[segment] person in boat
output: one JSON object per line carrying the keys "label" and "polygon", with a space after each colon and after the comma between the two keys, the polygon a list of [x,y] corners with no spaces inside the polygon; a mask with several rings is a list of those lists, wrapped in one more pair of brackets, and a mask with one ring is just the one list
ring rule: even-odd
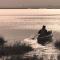
{"label": "person in boat", "polygon": [[51,36],[52,32],[51,31],[47,31],[46,28],[47,27],[43,25],[42,29],[40,31],[39,29],[37,40],[38,43],[44,45],[48,42],[51,42],[52,40],[52,34]]}
{"label": "person in boat", "polygon": [[46,26],[44,24],[41,30],[39,30],[38,35],[42,36],[40,37],[47,35],[48,31],[47,33]]}

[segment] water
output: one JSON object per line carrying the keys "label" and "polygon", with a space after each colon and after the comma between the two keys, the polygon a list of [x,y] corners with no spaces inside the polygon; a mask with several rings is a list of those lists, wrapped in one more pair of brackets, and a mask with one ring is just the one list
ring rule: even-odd
{"label": "water", "polygon": [[[8,40],[8,44],[12,44],[16,42],[14,41],[20,41],[26,39],[24,38],[32,37],[37,34],[38,30],[41,29],[42,25],[46,25],[48,30],[52,30],[53,31],[53,35],[56,40],[60,40],[60,10],[56,9],[57,10],[53,9],[52,10],[48,9],[29,9],[25,10],[27,9],[22,10],[24,9],[19,10],[21,9],[17,10],[19,9],[13,10],[15,9],[11,10],[13,9],[9,10],[10,9],[6,10],[0,10],[0,36],[4,37],[7,42]],[[53,51],[51,53],[53,54],[54,51],[55,52],[55,49],[53,49],[51,50],[52,46],[51,48],[49,47],[47,47],[47,50],[49,51],[45,51],[49,53],[51,51]],[[41,52],[39,48],[37,51],[36,49],[36,54],[37,52],[38,50],[38,53]],[[50,57],[49,54],[48,57]],[[54,55],[55,58],[55,53]]]}
{"label": "water", "polygon": [[[54,33],[54,34],[56,38],[60,39],[59,35],[60,35],[59,31],[60,33],[60,10],[56,9],[57,10],[53,9],[49,10],[51,9],[17,9],[13,10],[15,9],[8,10],[10,9],[6,10],[8,9],[4,10],[6,9],[2,10],[4,9],[0,10],[0,36],[4,37],[5,39],[6,40],[10,42],[11,40],[11,42],[16,40],[17,41],[23,40],[28,37],[32,36],[36,34],[38,30],[42,28],[42,25],[46,25],[47,29],[52,30],[54,32],[54,31],[58,33]],[[2,12],[4,13],[1,13]]]}

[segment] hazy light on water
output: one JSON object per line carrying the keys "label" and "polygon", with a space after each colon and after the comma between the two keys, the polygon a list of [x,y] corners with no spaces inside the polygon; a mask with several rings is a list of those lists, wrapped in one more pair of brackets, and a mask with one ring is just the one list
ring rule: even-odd
{"label": "hazy light on water", "polygon": [[[42,28],[42,25],[46,25],[47,29],[55,31],[59,31],[60,33],[60,9],[14,9],[16,10],[12,9],[7,9],[9,10],[5,9],[1,9],[3,10],[0,10],[0,29],[1,27],[0,31],[0,35],[1,35],[13,40],[14,39],[18,39],[19,40],[23,38],[24,40],[24,38],[29,36],[33,34],[30,32],[36,33],[33,31],[32,30],[38,30]],[[30,29],[32,31],[29,32]],[[25,32],[22,31],[23,29],[24,31]]]}

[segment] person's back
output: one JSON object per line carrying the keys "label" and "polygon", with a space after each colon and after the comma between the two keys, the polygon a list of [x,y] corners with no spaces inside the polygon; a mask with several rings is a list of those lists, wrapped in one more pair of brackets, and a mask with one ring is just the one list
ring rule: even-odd
{"label": "person's back", "polygon": [[47,34],[46,26],[43,25],[42,29],[37,33],[41,36],[43,36]]}

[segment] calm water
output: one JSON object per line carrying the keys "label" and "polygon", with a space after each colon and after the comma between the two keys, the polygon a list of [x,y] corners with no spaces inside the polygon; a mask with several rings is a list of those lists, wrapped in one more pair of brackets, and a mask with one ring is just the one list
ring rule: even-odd
{"label": "calm water", "polygon": [[[35,35],[40,28],[41,30],[42,25],[46,25],[47,27],[47,29],[52,30],[54,33],[54,31],[59,32],[60,32],[60,10],[56,9],[58,10],[52,9],[53,10],[45,9],[26,9],[28,10],[24,9],[25,10],[21,9],[22,10],[18,9],[20,10],[17,9],[15,10],[0,10],[0,14],[1,12],[0,17],[0,36],[2,36],[6,39],[4,40],[8,40],[9,42],[12,41],[18,40],[16,41],[22,40],[28,37]],[[55,33],[54,35],[58,35],[57,38],[58,36],[59,38],[60,34]],[[5,13],[2,13],[3,12]]]}

